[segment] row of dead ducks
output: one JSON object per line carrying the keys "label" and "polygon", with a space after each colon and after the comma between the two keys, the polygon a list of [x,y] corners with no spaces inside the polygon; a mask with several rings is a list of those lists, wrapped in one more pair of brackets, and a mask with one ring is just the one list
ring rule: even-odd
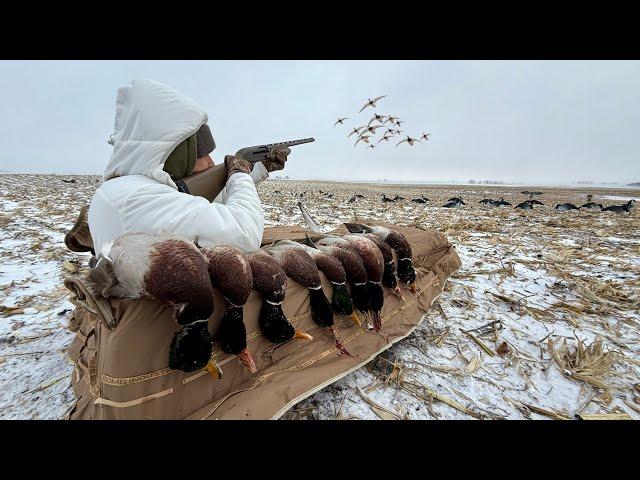
{"label": "row of dead ducks", "polygon": [[[340,341],[333,314],[348,316],[359,325],[363,325],[356,311],[362,312],[369,327],[379,331],[384,297],[381,285],[392,289],[397,296],[403,296],[399,283],[403,283],[415,291],[416,274],[412,262],[411,247],[403,235],[389,228],[345,223],[350,233],[343,236],[320,234],[301,242],[281,240],[248,255],[229,245],[205,248],[169,233],[156,234],[132,233],[123,235],[114,241],[108,256],[100,259],[89,275],[100,285],[104,297],[138,298],[148,297],[175,308],[175,320],[183,327],[173,336],[169,356],[169,368],[190,372],[205,367],[217,378],[223,373],[211,358],[213,343],[217,343],[223,352],[234,355],[254,374],[258,369],[247,347],[246,328],[243,319],[243,308],[253,288],[262,295],[262,304],[259,317],[260,332],[270,341],[277,344],[296,339],[312,340],[311,336],[294,328],[282,311],[288,277],[309,289],[312,320],[334,337],[337,350],[342,354],[350,355]],[[208,321],[214,309],[214,286],[224,296],[224,313],[214,337],[209,334]],[[320,272],[324,273],[333,288],[330,302],[323,293]],[[393,250],[398,260],[396,268]]]}

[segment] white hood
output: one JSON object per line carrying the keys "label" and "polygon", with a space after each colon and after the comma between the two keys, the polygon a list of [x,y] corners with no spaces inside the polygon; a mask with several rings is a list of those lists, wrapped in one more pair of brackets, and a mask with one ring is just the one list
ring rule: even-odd
{"label": "white hood", "polygon": [[209,119],[203,109],[187,96],[167,86],[149,79],[140,79],[118,89],[116,101],[115,128],[112,136],[114,149],[104,173],[104,180],[129,175],[143,175],[159,182],[177,189],[169,174],[163,171],[165,161],[177,145],[195,133]]}

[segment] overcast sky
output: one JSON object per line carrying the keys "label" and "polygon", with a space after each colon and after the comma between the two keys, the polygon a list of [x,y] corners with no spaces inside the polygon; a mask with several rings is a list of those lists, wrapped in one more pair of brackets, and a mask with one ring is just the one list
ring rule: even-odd
{"label": "overcast sky", "polygon": [[[282,175],[298,178],[358,180],[453,181],[484,179],[529,183],[570,183],[576,181],[625,182],[640,181],[638,138],[640,134],[640,61],[55,61],[0,61],[0,171],[20,172],[101,174],[112,151],[106,141],[113,130],[116,89],[136,78],[147,77],[177,88],[198,102],[207,111],[217,147],[213,154],[216,161],[244,146],[314,136],[317,142],[295,148]],[[352,127],[367,123],[375,110],[357,113],[368,97],[388,95],[378,103],[377,113],[392,114],[406,121],[402,128],[412,137],[431,132],[429,143],[412,146],[384,142],[372,151],[346,137]],[[353,117],[342,126],[331,127],[338,116]]]}

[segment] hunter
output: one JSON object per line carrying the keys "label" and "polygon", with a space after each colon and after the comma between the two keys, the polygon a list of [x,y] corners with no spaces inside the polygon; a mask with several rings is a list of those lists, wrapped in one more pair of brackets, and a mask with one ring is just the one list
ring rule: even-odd
{"label": "hunter", "polygon": [[174,181],[210,168],[215,164],[211,156],[215,144],[205,111],[191,99],[176,90],[149,79],[141,79],[118,89],[116,101],[115,130],[109,142],[113,145],[113,152],[104,173],[104,181],[93,196],[88,213],[88,223],[96,257],[107,256],[112,242],[120,235],[131,232],[153,233],[164,230],[197,242],[202,246],[225,243],[235,246],[247,253],[259,249],[263,235],[264,215],[255,185],[267,178],[270,172],[284,168],[289,150],[277,150],[265,161],[253,164],[230,155],[225,156],[228,183],[212,203],[202,197],[180,192]]}

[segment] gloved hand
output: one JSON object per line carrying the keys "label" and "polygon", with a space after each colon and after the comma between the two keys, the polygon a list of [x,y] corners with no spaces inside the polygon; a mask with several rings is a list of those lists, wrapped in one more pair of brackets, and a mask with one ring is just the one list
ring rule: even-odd
{"label": "gloved hand", "polygon": [[251,163],[245,160],[238,158],[233,155],[225,155],[225,164],[227,171],[227,179],[233,174],[239,172],[250,174],[252,167]]}
{"label": "gloved hand", "polygon": [[284,167],[288,156],[291,152],[290,148],[287,147],[283,148],[276,148],[272,149],[267,159],[263,160],[263,163],[268,172],[272,172],[278,170],[282,170]]}

